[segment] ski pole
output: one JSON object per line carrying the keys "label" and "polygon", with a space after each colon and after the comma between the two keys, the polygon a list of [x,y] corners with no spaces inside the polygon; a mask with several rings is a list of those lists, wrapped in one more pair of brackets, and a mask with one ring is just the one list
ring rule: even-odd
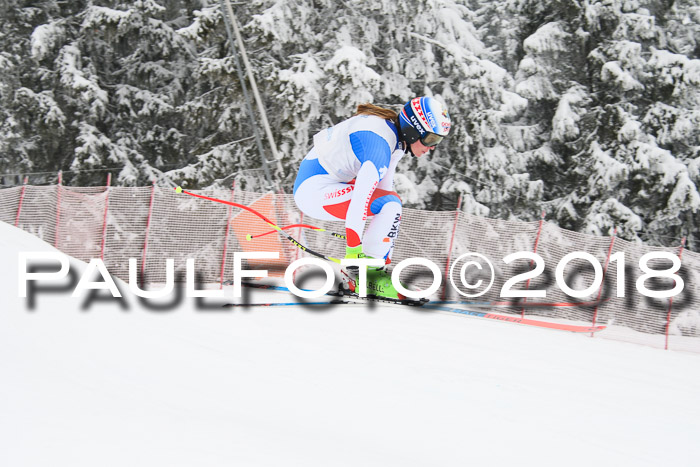
{"label": "ski pole", "polygon": [[[332,236],[343,240],[346,238],[345,235],[333,232],[329,232],[325,229],[320,228],[303,224],[294,224],[289,226],[280,227],[280,230],[286,230],[294,228],[305,228],[310,229],[317,232],[322,232],[327,233]],[[252,235],[250,234],[247,236],[249,240],[254,238],[258,238],[277,232],[277,230],[272,230],[260,234]]]}
{"label": "ski pole", "polygon": [[[200,195],[184,190],[179,185],[175,189],[176,193],[183,193],[191,196],[240,208],[253,214],[260,218],[276,231],[286,238],[291,243],[302,251],[317,257],[336,263],[340,263],[340,259],[324,255],[308,248],[299,242],[290,235],[282,231],[282,228],[273,222],[261,213],[247,206],[237,203]],[[248,241],[253,237],[247,236]]]}

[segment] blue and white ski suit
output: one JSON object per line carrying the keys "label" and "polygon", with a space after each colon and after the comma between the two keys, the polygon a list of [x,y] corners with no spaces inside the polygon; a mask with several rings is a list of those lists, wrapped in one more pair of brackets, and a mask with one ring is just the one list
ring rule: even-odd
{"label": "blue and white ski suit", "polygon": [[[315,135],[313,147],[301,163],[294,187],[294,198],[301,211],[315,219],[345,221],[347,244],[352,247],[362,244],[364,253],[375,258],[390,259],[394,242],[398,234],[403,204],[394,189],[394,174],[397,164],[405,153],[403,145],[399,140],[397,129],[394,123],[377,116],[359,115],[346,120]],[[365,233],[364,230],[368,217],[373,217]]]}

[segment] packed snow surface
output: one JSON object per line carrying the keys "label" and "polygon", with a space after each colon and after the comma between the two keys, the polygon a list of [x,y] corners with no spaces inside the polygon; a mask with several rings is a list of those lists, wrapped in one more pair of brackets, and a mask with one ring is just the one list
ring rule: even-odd
{"label": "packed snow surface", "polygon": [[[342,306],[322,310],[299,306],[243,308],[204,307],[187,298],[158,309],[140,304],[122,283],[123,301],[94,301],[84,310],[85,297],[71,298],[70,291],[37,293],[33,311],[18,293],[18,251],[53,251],[47,244],[7,224],[0,224],[2,307],[0,313],[0,466],[383,466],[663,466],[694,466],[700,464],[700,356],[605,340],[582,335],[463,316],[383,306]],[[291,301],[284,293],[251,290],[250,302]],[[80,275],[86,264],[73,260],[70,266]]]}

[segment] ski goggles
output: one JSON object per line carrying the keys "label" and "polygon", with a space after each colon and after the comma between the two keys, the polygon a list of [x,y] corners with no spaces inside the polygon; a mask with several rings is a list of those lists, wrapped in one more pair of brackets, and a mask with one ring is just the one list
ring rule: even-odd
{"label": "ski goggles", "polygon": [[444,138],[444,137],[434,133],[428,132],[420,139],[422,145],[429,147],[434,147],[438,145]]}

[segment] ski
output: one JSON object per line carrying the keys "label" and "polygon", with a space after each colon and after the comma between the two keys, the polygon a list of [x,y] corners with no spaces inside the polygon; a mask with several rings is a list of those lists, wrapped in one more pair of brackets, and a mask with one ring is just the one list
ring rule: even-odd
{"label": "ski", "polygon": [[[270,284],[264,284],[249,282],[241,282],[241,286],[245,287],[263,289],[273,290],[278,291],[291,292],[287,287],[274,285]],[[231,280],[223,281],[223,285],[233,285],[235,281]],[[304,288],[303,290],[307,291]]]}
{"label": "ski", "polygon": [[[425,309],[454,313],[479,318],[488,319],[536,327],[580,333],[594,333],[606,329],[605,325],[590,326],[548,322],[534,319],[472,310],[460,307],[448,306],[443,302],[430,302],[425,299],[421,301],[405,301],[369,296],[364,298],[349,292],[330,291],[326,294],[337,299],[319,302],[296,302],[241,304],[227,304],[223,307],[261,306],[290,306],[297,305],[302,306],[339,305],[371,303],[379,303],[418,307]],[[291,292],[287,287],[269,284],[261,284],[246,282],[242,282],[243,286],[247,287],[287,292]],[[226,281],[230,285],[233,281]]]}
{"label": "ski", "polygon": [[[530,308],[547,307],[564,307],[591,306],[600,305],[608,300],[601,300],[599,301],[577,302],[554,302],[550,303],[540,302],[514,302],[496,301],[488,302],[466,301],[430,301],[431,304],[438,305],[454,305],[476,307],[487,307],[491,308],[498,307]],[[268,284],[261,284],[249,282],[242,282],[243,287],[247,287],[287,292],[291,293],[288,287]],[[360,299],[364,299],[347,290],[346,295]],[[383,298],[374,296],[368,296],[368,299],[373,299],[377,301],[383,301]],[[330,291],[325,295],[332,296],[339,296],[338,292],[334,291]],[[224,281],[224,285],[233,285],[233,280]],[[392,303],[392,299],[386,299],[388,303]],[[424,298],[423,304],[428,303]]]}
{"label": "ski", "polygon": [[[406,306],[420,307],[429,302],[427,299],[415,300],[404,300],[370,295],[362,297],[346,289],[339,288],[338,290],[328,292],[324,295],[331,297],[336,297],[336,299],[322,302],[287,302],[284,304],[288,306],[295,305],[303,305],[348,304],[379,303]],[[242,287],[246,287],[277,291],[291,293],[288,287],[269,284],[262,284],[247,282],[241,282]],[[283,306],[272,303],[242,304],[225,304],[224,307],[239,306]],[[225,281],[224,285],[232,285],[234,281]]]}
{"label": "ski", "polygon": [[365,297],[361,297],[353,292],[346,290],[342,291],[334,292],[329,292],[328,295],[333,296],[340,297],[340,299],[344,299],[353,303],[378,303],[417,307],[422,307],[430,301],[426,299],[417,300],[407,299],[395,299],[386,297],[382,297],[374,295],[368,295]]}
{"label": "ski", "polygon": [[426,304],[423,308],[456,313],[474,317],[496,320],[525,325],[544,328],[566,331],[581,333],[590,333],[604,330],[607,327],[602,325],[594,326],[577,325],[562,323],[556,323],[518,317],[478,311],[469,310],[461,308],[450,307],[436,304]]}
{"label": "ski", "polygon": [[431,303],[443,305],[458,305],[476,307],[487,307],[492,308],[496,307],[507,308],[540,308],[563,307],[583,307],[600,306],[610,299],[606,299],[604,300],[573,302],[528,302],[506,301],[476,302],[478,301],[463,301],[459,300],[453,301],[436,301]]}
{"label": "ski", "polygon": [[354,302],[347,301],[341,300],[327,300],[329,301],[311,302],[277,302],[255,303],[228,303],[221,306],[224,307],[265,307],[288,306],[317,306],[345,304],[353,304]]}

